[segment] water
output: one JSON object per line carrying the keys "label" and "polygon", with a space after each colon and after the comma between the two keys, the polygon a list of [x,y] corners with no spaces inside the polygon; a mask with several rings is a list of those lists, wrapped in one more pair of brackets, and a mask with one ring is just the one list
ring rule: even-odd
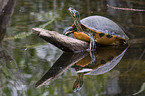
{"label": "water", "polygon": [[[131,96],[134,94],[138,94],[135,96],[144,96],[145,92],[141,90],[144,85],[145,81],[145,40],[145,12],[131,11],[115,10],[106,6],[106,4],[113,6],[132,8],[139,9],[144,9],[145,3],[143,0],[107,0],[96,0],[98,1],[90,0],[72,0],[68,1],[62,0],[40,0],[42,1],[34,0],[17,0],[17,4],[14,8],[15,3],[12,3],[13,0],[11,0],[11,6],[9,5],[11,10],[2,10],[3,13],[7,12],[5,16],[1,15],[0,24],[0,38],[1,43],[0,54],[0,88],[1,86],[0,94],[3,96],[69,96]],[[72,7],[76,9],[80,12],[82,18],[93,15],[97,15],[104,16],[116,22],[117,24],[121,25],[130,39],[130,43],[128,48],[119,48],[121,47],[115,49],[111,48],[98,49],[97,54],[97,61],[104,62],[100,60],[107,60],[113,56],[114,58],[112,62],[107,61],[106,64],[96,63],[96,65],[87,65],[90,61],[90,57],[88,53],[74,54],[69,53],[65,54],[60,50],[52,45],[43,41],[43,40],[36,36],[31,33],[31,29],[52,21],[45,29],[58,31],[60,34],[67,27],[72,25],[73,21],[71,17],[67,12],[68,7]],[[77,77],[83,76],[83,81],[82,86],[78,92],[73,92],[73,86]],[[39,80],[46,81],[47,79],[52,78],[47,83],[38,88],[35,87],[35,85]],[[108,69],[103,71],[99,72],[101,71],[94,70],[102,66],[107,66],[107,64],[112,64],[112,67],[102,67]],[[85,74],[80,72],[85,70]],[[51,67],[52,71],[48,71]],[[88,71],[92,71],[92,73],[88,73]],[[84,57],[86,59],[81,61]],[[55,20],[53,20],[55,16]],[[50,72],[54,74],[48,73]]]}

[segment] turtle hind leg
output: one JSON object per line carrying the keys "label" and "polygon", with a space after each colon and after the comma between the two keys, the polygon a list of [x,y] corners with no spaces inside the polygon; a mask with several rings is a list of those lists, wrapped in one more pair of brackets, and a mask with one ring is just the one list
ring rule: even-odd
{"label": "turtle hind leg", "polygon": [[120,45],[127,45],[127,41],[123,39],[120,39],[119,41]]}
{"label": "turtle hind leg", "polygon": [[112,44],[115,45],[128,45],[127,41],[123,39],[118,39]]}

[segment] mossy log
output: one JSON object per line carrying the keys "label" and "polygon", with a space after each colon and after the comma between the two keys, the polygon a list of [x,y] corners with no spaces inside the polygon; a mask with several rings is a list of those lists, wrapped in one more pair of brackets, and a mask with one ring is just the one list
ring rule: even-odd
{"label": "mossy log", "polygon": [[88,49],[89,45],[89,43],[84,41],[83,41],[73,38],[66,36],[54,31],[51,31],[40,28],[32,28],[32,32],[41,38],[57,47],[63,51],[65,52],[69,52],[82,51]]}

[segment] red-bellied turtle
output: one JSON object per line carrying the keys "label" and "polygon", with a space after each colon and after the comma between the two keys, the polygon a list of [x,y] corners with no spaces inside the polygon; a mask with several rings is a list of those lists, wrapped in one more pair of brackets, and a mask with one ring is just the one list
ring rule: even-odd
{"label": "red-bellied turtle", "polygon": [[117,45],[126,43],[126,39],[127,40],[129,39],[127,35],[124,32],[116,23],[109,19],[105,17],[99,16],[90,16],[85,18],[81,20],[80,19],[80,15],[78,11],[70,7],[68,10],[71,16],[73,17],[74,23],[71,27],[66,28],[63,33],[63,34],[67,35],[71,33],[74,33],[74,37],[81,40],[90,42],[90,48],[89,48],[90,50],[95,49],[95,42],[99,43],[97,44],[108,45]]}

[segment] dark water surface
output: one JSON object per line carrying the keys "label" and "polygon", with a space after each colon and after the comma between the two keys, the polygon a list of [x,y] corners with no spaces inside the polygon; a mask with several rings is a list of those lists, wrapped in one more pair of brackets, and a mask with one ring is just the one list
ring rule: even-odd
{"label": "dark water surface", "polygon": [[[131,11],[117,10],[107,7],[106,4],[113,6],[119,7],[140,9],[145,10],[145,1],[143,0],[76,0],[17,0],[17,5],[15,6],[15,0],[10,0],[12,1],[9,6],[9,10],[0,10],[3,13],[0,13],[0,38],[1,43],[0,52],[0,95],[3,96],[131,96],[137,94],[136,96],[145,96],[145,76],[145,11]],[[103,48],[99,48],[96,53],[97,57],[97,63],[93,65],[89,65],[90,59],[91,58],[88,53],[81,53],[75,54],[69,53],[63,54],[63,52],[52,45],[45,42],[41,39],[35,35],[31,34],[31,28],[38,27],[46,23],[50,23],[45,28],[49,30],[54,30],[62,33],[62,31],[73,23],[71,16],[67,12],[68,7],[72,7],[76,9],[80,12],[82,18],[93,15],[98,15],[106,17],[114,21],[118,24],[121,25],[130,39],[129,47],[121,47],[117,48],[111,47]],[[78,92],[73,92],[73,86],[76,79],[80,77],[84,78],[79,81],[83,85]],[[80,72],[85,70],[85,74]],[[50,81],[45,84],[43,83],[46,81]],[[90,74],[88,70],[92,72]],[[5,0],[6,2],[9,0]],[[6,13],[3,15],[1,14]]]}

